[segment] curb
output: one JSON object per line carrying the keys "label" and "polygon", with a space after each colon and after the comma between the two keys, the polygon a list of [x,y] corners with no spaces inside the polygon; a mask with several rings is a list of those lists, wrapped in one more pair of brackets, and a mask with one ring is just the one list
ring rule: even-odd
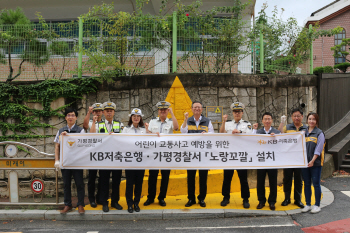
{"label": "curb", "polygon": [[[298,209],[283,211],[257,210],[225,209],[167,209],[163,210],[141,210],[139,213],[135,212],[132,214],[128,213],[127,210],[112,210],[106,213],[100,210],[92,210],[86,211],[84,215],[80,215],[77,210],[68,213],[64,215],[60,214],[59,210],[4,210],[0,212],[0,220],[54,220],[63,221],[86,220],[90,221],[99,220],[158,220],[181,219],[194,219],[217,218],[253,217],[260,216],[286,216],[301,213],[302,209]],[[330,190],[321,185],[323,196],[321,203],[321,208],[328,206],[334,201],[334,195]]]}

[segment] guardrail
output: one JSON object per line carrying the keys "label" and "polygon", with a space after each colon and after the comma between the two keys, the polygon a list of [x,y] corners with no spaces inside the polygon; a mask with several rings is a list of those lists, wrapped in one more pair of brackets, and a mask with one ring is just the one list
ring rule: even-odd
{"label": "guardrail", "polygon": [[[26,189],[21,189],[19,185],[23,185],[27,186],[29,183],[33,195],[34,205],[40,203],[40,205],[53,205],[53,203],[42,203],[45,191],[52,191],[44,188],[46,188],[45,182],[43,176],[45,175],[39,170],[55,170],[55,185],[56,201],[55,205],[59,204],[58,185],[58,170],[54,168],[54,163],[55,161],[54,154],[49,154],[38,150],[34,147],[20,142],[9,141],[0,142],[0,146],[2,145],[6,145],[5,150],[5,156],[7,157],[0,158],[0,170],[9,170],[8,175],[8,182],[4,181],[0,181],[0,183],[5,183],[8,188],[2,191],[9,191],[9,196],[10,202],[0,202],[0,205],[5,205],[14,204],[12,205],[25,204],[30,204],[29,203],[19,202],[20,197],[19,192],[20,190],[24,191]],[[19,182],[18,176],[18,172],[16,170],[31,170],[31,181],[23,181]],[[46,156],[44,157],[35,158],[28,156],[32,153],[28,151],[33,150],[39,154]],[[19,152],[19,148],[27,152],[27,155],[23,157],[17,157]],[[46,181],[46,185],[47,184],[53,181]],[[26,147],[28,150],[24,150],[23,147]],[[36,198],[40,194],[40,199]]]}

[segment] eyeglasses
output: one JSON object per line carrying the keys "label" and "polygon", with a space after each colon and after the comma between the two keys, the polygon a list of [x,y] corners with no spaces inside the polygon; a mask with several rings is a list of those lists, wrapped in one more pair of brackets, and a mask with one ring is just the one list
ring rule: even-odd
{"label": "eyeglasses", "polygon": [[294,115],[291,117],[296,118],[301,118],[303,116],[301,115]]}
{"label": "eyeglasses", "polygon": [[74,114],[67,114],[67,117],[70,118],[76,117],[76,115]]}
{"label": "eyeglasses", "polygon": [[194,109],[199,109],[203,108],[198,106],[196,107],[191,107]]}
{"label": "eyeglasses", "polygon": [[233,113],[243,113],[243,111],[233,111]]}

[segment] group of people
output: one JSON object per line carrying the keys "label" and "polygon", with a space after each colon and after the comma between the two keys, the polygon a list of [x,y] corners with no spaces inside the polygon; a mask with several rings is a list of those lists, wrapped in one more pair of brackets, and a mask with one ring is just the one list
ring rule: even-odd
{"label": "group of people", "polygon": [[[228,120],[228,116],[224,114],[222,124],[220,128],[220,133],[244,134],[269,134],[273,136],[280,133],[287,133],[301,131],[305,131],[306,145],[308,164],[308,168],[288,168],[283,170],[284,177],[283,181],[285,198],[281,205],[286,206],[291,203],[291,195],[293,176],[294,174],[294,204],[301,208],[303,212],[316,213],[320,211],[321,188],[320,181],[324,155],[324,147],[325,137],[323,132],[317,127],[319,119],[317,113],[308,113],[307,118],[308,127],[302,124],[303,112],[299,109],[293,110],[291,114],[293,123],[286,125],[287,117],[282,115],[279,129],[272,128],[273,118],[272,113],[266,112],[262,115],[263,128],[258,129],[258,123],[253,124],[243,119],[244,104],[235,101],[230,107],[233,114],[233,120]],[[55,167],[59,167],[60,142],[58,136],[70,133],[124,133],[133,134],[158,133],[170,134],[179,129],[179,124],[168,102],[164,101],[157,102],[158,117],[152,118],[149,123],[144,123],[141,109],[134,108],[129,116],[128,124],[124,127],[123,123],[114,120],[116,105],[109,101],[102,104],[96,103],[90,107],[83,124],[83,129],[75,124],[79,113],[73,109],[66,109],[65,116],[68,125],[58,130],[55,140],[56,144],[55,153]],[[119,192],[122,170],[104,170],[99,171],[97,192],[95,196],[97,170],[89,170],[88,187],[88,196],[91,207],[95,208],[100,203],[104,212],[109,212],[109,205],[108,201],[110,176],[112,173],[112,184],[111,207],[122,210],[122,206],[118,203],[120,199]],[[261,210],[267,201],[271,210],[275,210],[277,195],[277,169],[257,169],[257,192],[259,204],[256,208]],[[84,195],[83,170],[73,169],[61,169],[64,185],[64,200],[65,208],[61,211],[62,215],[72,210],[71,193],[71,177],[73,176],[77,187],[78,197],[78,212],[84,215]],[[129,213],[139,212],[142,187],[145,169],[131,170],[125,169],[126,187],[125,195]],[[203,107],[202,102],[194,101],[191,108],[193,116],[189,117],[189,112],[184,113],[184,121],[180,128],[181,133],[214,133],[214,129],[210,119],[202,115]],[[195,179],[197,170],[188,169],[187,174],[188,202],[184,206],[189,207],[197,203],[202,207],[206,207],[205,199],[207,192],[207,184],[208,170],[199,170],[199,196],[195,197]],[[247,179],[247,170],[237,170],[241,188],[241,196],[244,208],[249,208],[250,189]],[[222,187],[223,199],[220,206],[227,206],[230,202],[231,181],[235,170],[225,169]],[[157,178],[160,170],[149,170],[148,193],[144,206],[154,203],[156,195]],[[165,200],[169,182],[170,170],[160,169],[162,178],[158,200],[160,206],[166,206]],[[265,178],[267,173],[269,178],[270,193],[267,200],[265,195]],[[315,190],[315,205],[311,206],[311,183]],[[301,202],[301,196],[303,184],[304,179],[304,190],[306,205]],[[171,118],[166,118],[170,112]],[[92,113],[93,119],[89,120]]]}

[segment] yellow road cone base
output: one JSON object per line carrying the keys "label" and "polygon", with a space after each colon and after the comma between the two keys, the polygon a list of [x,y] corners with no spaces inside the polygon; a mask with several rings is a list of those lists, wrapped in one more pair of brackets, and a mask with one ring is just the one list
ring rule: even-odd
{"label": "yellow road cone base", "polygon": [[[240,191],[231,193],[230,203],[226,207],[222,207],[220,204],[223,198],[222,193],[207,194],[205,201],[207,206],[204,208],[199,206],[199,204],[195,204],[190,207],[184,207],[188,200],[186,195],[171,196],[167,196],[165,200],[167,205],[163,207],[158,204],[158,199],[156,198],[154,203],[148,206],[143,206],[143,203],[147,200],[147,196],[143,196],[139,204],[141,210],[150,210],[173,209],[184,209],[182,210],[191,209],[243,209],[243,202]],[[293,196],[291,196],[291,203],[287,206],[281,206],[282,201],[283,203],[284,197],[283,186],[278,186],[278,190],[276,206],[276,211],[285,211],[290,210],[299,209],[299,207],[293,204],[294,202]],[[257,195],[256,189],[250,189],[250,196],[249,200],[250,204],[250,210],[257,210],[256,208],[259,203]],[[125,211],[127,208],[125,197],[121,197],[119,203],[123,208]],[[102,210],[102,205],[99,205],[95,208],[93,208],[89,205],[85,206],[85,210]],[[260,210],[270,210],[268,203],[265,203],[265,207]],[[266,187],[267,200],[268,199],[269,189],[270,188]],[[312,197],[311,204],[313,205],[315,201],[313,194]],[[302,201],[305,205],[305,199],[302,193]],[[110,210],[117,210],[114,208],[110,208]]]}

